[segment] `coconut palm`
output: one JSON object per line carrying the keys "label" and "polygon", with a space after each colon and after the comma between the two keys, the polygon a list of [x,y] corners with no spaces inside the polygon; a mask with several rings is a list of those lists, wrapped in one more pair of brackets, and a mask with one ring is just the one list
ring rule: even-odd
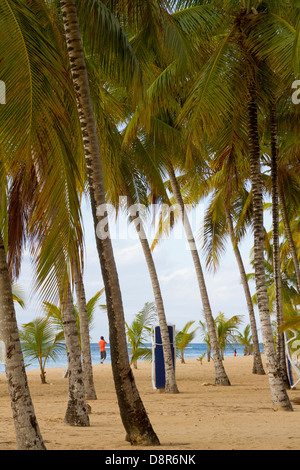
{"label": "coconut palm", "polygon": [[182,330],[177,333],[175,338],[176,344],[176,349],[180,351],[180,355],[181,363],[185,363],[184,356],[185,350],[188,345],[195,339],[197,330],[198,330],[198,327],[193,330],[194,331],[189,331],[192,326],[195,322],[196,321],[191,321],[186,323]]}
{"label": "coconut palm", "polygon": [[22,349],[26,360],[37,360],[39,364],[41,374],[40,375],[42,384],[46,384],[46,372],[45,368],[48,360],[51,359],[54,361],[65,351],[65,343],[63,339],[63,332],[57,332],[45,318],[37,318],[29,323],[22,325],[19,335],[20,337]]}
{"label": "coconut palm", "polygon": [[[157,55],[153,65],[158,72],[150,84],[147,92],[148,100],[148,107],[143,112],[137,111],[128,126],[125,139],[133,138],[140,132],[147,143],[155,142],[155,149],[161,151],[161,160],[164,164],[165,171],[169,178],[171,189],[175,199],[190,247],[193,260],[196,272],[204,310],[210,330],[212,345],[214,352],[214,361],[216,372],[216,385],[231,385],[226,373],[223,364],[219,355],[213,324],[213,319],[205,280],[200,260],[199,254],[196,248],[195,238],[192,232],[190,224],[176,176],[174,167],[178,162],[170,158],[170,152],[175,155],[184,155],[184,147],[180,138],[180,134],[175,128],[175,118],[179,114],[181,107],[181,103],[185,98],[183,87],[180,81],[180,85],[176,85],[172,95],[165,93],[172,77],[176,84],[176,71],[181,68],[173,64],[164,66],[164,59]],[[175,14],[176,20],[185,24],[182,17]],[[203,27],[203,23],[198,19],[197,24]],[[211,28],[211,23],[207,21],[208,28]],[[151,126],[147,125],[147,121],[154,124]],[[212,18],[207,15],[206,18]]]}
{"label": "coconut palm", "polygon": [[237,315],[234,316],[228,319],[226,318],[224,313],[220,312],[216,318],[215,321],[219,347],[221,352],[222,358],[224,361],[224,355],[226,346],[236,344],[236,336],[238,332],[238,327],[242,321],[242,317]]}
{"label": "coconut palm", "polygon": [[[43,304],[43,309],[47,319],[59,330],[63,332],[63,315],[61,307],[53,303],[45,301]],[[91,330],[97,306],[100,298],[104,293],[104,289],[102,289],[89,299],[86,304],[87,317],[89,325],[89,331]],[[81,325],[79,309],[78,305],[74,303],[74,309],[76,317],[76,321],[78,332],[78,336],[80,340],[81,337]]]}
{"label": "coconut palm", "polygon": [[[139,209],[142,204],[144,208],[149,206],[147,190],[149,188],[162,198],[166,197],[162,179],[160,165],[156,165],[143,143],[139,141],[134,145],[122,147],[122,135],[115,122],[116,117],[112,115],[110,101],[114,100],[117,118],[125,118],[120,111],[125,106],[121,103],[117,106],[117,97],[105,95],[108,99],[101,102],[101,106],[105,107],[106,100],[110,108],[106,113],[107,117],[105,121],[108,132],[109,138],[103,148],[104,158],[107,162],[105,176],[107,199],[115,207],[117,212],[122,209],[128,213],[129,219],[135,227],[145,257],[153,290],[154,297],[157,307],[158,318],[162,336],[166,376],[165,393],[178,393],[173,365],[169,335],[163,297],[156,267],[147,238],[144,219]],[[96,81],[91,81],[92,90],[95,94],[95,85]],[[96,104],[96,116],[102,113]],[[97,124],[101,133],[102,120]],[[119,201],[126,200],[126,205]]]}
{"label": "coconut palm", "polygon": [[[1,303],[0,310],[0,335],[5,347],[5,364],[6,376],[8,381],[11,404],[16,432],[17,448],[21,450],[34,449],[41,450],[45,450],[45,445],[37,421],[29,389],[25,369],[24,361],[18,334],[18,330],[12,294],[11,283],[6,258],[6,253],[1,234],[0,236],[0,261],[1,265],[0,290]],[[13,350],[14,354],[6,352]]]}
{"label": "coconut palm", "polygon": [[199,321],[200,333],[202,340],[207,346],[207,357],[209,363],[211,358],[211,353],[210,338],[208,332],[206,323],[202,321]]}
{"label": "coconut palm", "polygon": [[[15,86],[9,108],[5,108],[6,118],[0,133],[4,141],[3,146],[10,162],[7,168],[9,177],[7,238],[8,242],[8,261],[12,279],[18,276],[25,241],[29,243],[36,271],[36,286],[57,293],[57,289],[62,289],[67,285],[66,266],[69,254],[75,245],[70,234],[74,233],[77,244],[82,245],[79,196],[83,189],[83,183],[79,172],[81,148],[75,144],[69,131],[72,120],[73,91],[68,78],[66,63],[61,52],[60,36],[57,29],[53,28],[47,7],[41,2],[33,2],[30,10],[22,1],[9,10],[14,15],[13,24],[18,36],[15,42],[12,35],[5,36],[11,41],[11,64],[24,64],[24,86],[21,90]],[[76,386],[69,384],[76,394],[82,394],[81,398],[73,400],[73,406],[82,406],[84,394],[79,346],[75,360],[71,361],[74,366],[72,380],[77,382]],[[15,116],[15,122],[22,122],[24,137],[20,149],[12,143],[16,133],[11,116]],[[65,321],[66,337],[77,333],[75,318],[71,321]],[[86,406],[84,412],[87,423],[88,418]]]}
{"label": "coconut palm", "polygon": [[[247,162],[244,161],[244,156],[238,159],[239,153],[239,149],[243,148],[240,142],[231,141],[225,152],[214,152],[214,157],[211,165],[215,172],[207,179],[207,186],[213,190],[205,217],[203,238],[204,250],[207,254],[207,262],[209,267],[217,268],[219,264],[220,254],[225,250],[225,236],[229,235],[239,270],[247,305],[250,321],[254,347],[253,374],[265,375],[261,357],[255,315],[245,268],[238,243],[241,238],[245,233],[246,227],[252,223],[252,193],[246,190],[245,184],[248,178],[244,175],[247,168]],[[235,139],[238,134],[234,132]]]}
{"label": "coconut palm", "polygon": [[[91,97],[84,52],[81,39],[76,6],[74,0],[60,1],[63,18],[67,45],[74,88],[76,92],[78,111],[81,127],[86,160],[91,201],[94,219],[95,231],[97,238],[97,247],[102,270],[102,274],[106,291],[107,306],[110,329],[110,340],[113,372],[122,420],[127,433],[128,438],[132,444],[159,444],[158,438],[154,432],[138,392],[130,367],[127,349],[123,306],[118,277],[110,238],[100,239],[97,235],[97,225],[102,222],[103,218],[96,209],[105,207],[106,203],[99,142]],[[85,9],[93,13],[90,19],[96,19],[101,3],[94,4],[95,10]],[[98,24],[90,24],[91,29]]]}
{"label": "coconut palm", "polygon": [[87,304],[84,285],[81,272],[75,263],[73,266],[74,270],[74,281],[76,293],[78,309],[80,348],[81,348],[83,372],[85,388],[85,395],[87,400],[96,400],[97,398],[93,377],[93,376],[90,341],[90,327],[92,319],[91,318],[97,302],[105,289],[100,290]]}
{"label": "coconut palm", "polygon": [[[215,36],[213,44],[214,51],[201,73],[197,77],[196,82],[184,107],[181,117],[181,121],[188,120],[189,124],[187,128],[189,140],[199,138],[196,134],[205,129],[207,139],[216,125],[222,125],[222,121],[228,113],[232,114],[234,107],[247,102],[248,135],[249,141],[249,156],[253,197],[253,214],[254,224],[256,285],[262,332],[264,340],[265,353],[267,357],[268,372],[272,399],[275,407],[288,410],[292,408],[282,380],[277,374],[277,362],[273,339],[269,313],[267,289],[264,268],[264,258],[263,197],[261,175],[261,154],[259,124],[259,100],[262,95],[260,85],[264,79],[268,79],[265,67],[257,67],[265,61],[274,59],[270,68],[274,68],[275,56],[270,50],[275,51],[279,44],[284,42],[289,51],[290,74],[294,73],[291,66],[296,36],[296,30],[287,26],[285,9],[278,13],[278,4],[275,8],[273,1],[265,2],[263,7],[257,2],[253,5],[241,3],[237,1],[225,5],[223,10],[224,16],[223,35]],[[212,90],[219,90],[217,101]],[[272,16],[272,9],[276,9],[277,15]],[[216,1],[209,2],[220,7]],[[210,124],[213,115],[214,127]],[[291,3],[289,12],[294,9]],[[284,11],[282,19],[279,14]],[[281,31],[278,35],[273,31]]]}
{"label": "coconut palm", "polygon": [[244,356],[247,356],[252,354],[253,352],[253,348],[251,332],[251,327],[248,323],[244,329],[243,332],[237,332],[236,334],[236,338],[239,344],[244,347]]}
{"label": "coconut palm", "polygon": [[137,368],[137,360],[141,358],[146,359],[152,359],[152,349],[146,346],[146,344],[149,340],[152,326],[157,319],[157,314],[156,307],[154,303],[146,303],[143,308],[135,317],[131,324],[126,323],[126,327],[128,342],[130,347],[131,353],[131,366],[132,364],[136,370]]}
{"label": "coconut palm", "polygon": [[[66,194],[58,185],[61,180],[58,176],[63,166],[56,161],[56,180],[58,191],[55,196],[50,180],[53,175],[53,165],[54,156],[62,154],[62,149],[58,153],[58,135],[65,143],[65,149],[70,149],[66,124],[67,120],[63,113],[62,103],[67,97],[67,86],[59,56],[49,40],[47,23],[42,5],[32,2],[29,7],[24,1],[13,2],[3,1],[0,6],[1,10],[1,56],[5,55],[2,72],[4,81],[9,84],[10,91],[6,105],[1,107],[1,124],[0,139],[2,163],[1,168],[1,229],[4,242],[1,247],[3,258],[3,295],[6,300],[2,302],[1,323],[1,335],[7,353],[6,368],[17,437],[17,446],[21,449],[41,449],[45,448],[36,420],[28,387],[15,318],[12,296],[9,292],[10,279],[16,279],[20,269],[22,253],[29,221],[37,227],[46,214],[45,207],[41,210],[42,203],[41,199],[51,201],[53,210],[55,198],[56,202]],[[37,202],[38,193],[32,162],[32,154],[37,158],[42,155],[47,159],[49,176],[49,186],[44,184],[42,198]],[[15,67],[21,67],[22,74],[15,73]],[[72,152],[65,151],[71,161]],[[60,120],[60,126],[55,126],[54,115],[56,123]],[[66,216],[61,213],[61,221]],[[7,254],[8,266],[5,268]],[[72,197],[68,201],[72,206]],[[64,86],[66,93],[61,93]]]}

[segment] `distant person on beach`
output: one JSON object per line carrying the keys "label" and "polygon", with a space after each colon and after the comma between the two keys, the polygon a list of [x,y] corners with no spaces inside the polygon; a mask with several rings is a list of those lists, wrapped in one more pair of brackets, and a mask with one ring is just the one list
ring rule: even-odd
{"label": "distant person on beach", "polygon": [[101,360],[101,364],[103,364],[103,363],[106,358],[106,351],[105,346],[107,343],[104,339],[104,338],[102,335],[99,342],[100,354]]}
{"label": "distant person on beach", "polygon": [[237,350],[235,348],[234,353],[234,357],[237,357]]}

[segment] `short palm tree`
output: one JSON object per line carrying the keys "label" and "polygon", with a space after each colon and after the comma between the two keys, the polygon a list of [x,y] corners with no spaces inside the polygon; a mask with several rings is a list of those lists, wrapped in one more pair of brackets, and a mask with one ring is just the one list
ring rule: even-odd
{"label": "short palm tree", "polygon": [[[63,318],[62,309],[58,306],[50,302],[44,302],[43,307],[46,317],[47,321],[53,325],[58,330],[63,331]],[[98,302],[104,291],[103,289],[98,292],[88,301],[86,306],[87,310],[87,316],[90,328],[91,328],[92,324],[94,320],[95,312],[98,305]],[[81,336],[80,333],[80,321],[78,307],[77,305],[74,305],[79,341]]]}
{"label": "short palm tree", "polygon": [[156,307],[154,303],[146,303],[141,311],[136,315],[134,319],[130,325],[126,324],[127,337],[131,352],[131,365],[133,364],[134,368],[137,369],[137,360],[141,358],[148,360],[152,359],[152,352],[151,348],[147,347],[146,343],[148,342],[150,337],[151,327],[156,320],[157,322],[157,314]]}
{"label": "short palm tree", "polygon": [[242,320],[241,316],[236,315],[228,319],[226,318],[224,313],[220,312],[216,318],[215,321],[219,347],[221,352],[222,358],[224,361],[224,355],[226,346],[236,344],[236,336],[238,332],[238,327]]}
{"label": "short palm tree", "polygon": [[52,325],[44,318],[37,318],[30,323],[22,325],[19,334],[24,355],[25,360],[37,360],[39,364],[41,374],[40,375],[42,384],[46,384],[46,369],[45,371],[46,364],[49,359],[55,360],[60,357],[62,353],[66,351],[63,331],[57,332],[56,328]]}
{"label": "short palm tree", "polygon": [[195,322],[196,321],[190,321],[185,324],[185,325],[182,330],[177,333],[175,338],[176,344],[176,349],[180,351],[180,355],[181,363],[185,363],[184,355],[186,347],[195,339],[197,330],[198,330],[198,327],[191,331],[189,331],[192,326]]}
{"label": "short palm tree", "polygon": [[244,356],[252,355],[253,351],[253,346],[252,341],[251,328],[249,324],[245,327],[245,328],[243,332],[237,332],[236,335],[237,340],[244,348]]}
{"label": "short palm tree", "polygon": [[202,321],[199,321],[200,335],[202,339],[202,340],[207,346],[207,359],[209,363],[211,359],[211,350],[210,339],[206,323]]}

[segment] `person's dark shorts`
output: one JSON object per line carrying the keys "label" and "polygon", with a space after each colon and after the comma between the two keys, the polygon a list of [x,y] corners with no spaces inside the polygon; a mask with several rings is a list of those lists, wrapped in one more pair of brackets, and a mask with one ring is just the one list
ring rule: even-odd
{"label": "person's dark shorts", "polygon": [[106,358],[106,351],[102,351],[100,352],[101,356],[101,361],[102,359],[105,360]]}

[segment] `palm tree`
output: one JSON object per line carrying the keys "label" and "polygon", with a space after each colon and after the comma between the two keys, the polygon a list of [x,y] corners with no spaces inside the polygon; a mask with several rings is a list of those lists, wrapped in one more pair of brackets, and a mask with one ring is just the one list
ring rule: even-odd
{"label": "palm tree", "polygon": [[207,346],[207,358],[209,363],[211,358],[211,353],[210,338],[208,333],[207,326],[205,322],[199,321],[201,338]]}
{"label": "palm tree", "polygon": [[[53,303],[45,301],[43,304],[43,309],[47,320],[60,331],[63,332],[63,317],[62,308]],[[104,289],[102,289],[89,299],[86,304],[86,311],[89,327],[89,331],[91,330],[94,319],[94,315],[100,298],[104,293]],[[78,305],[74,303],[74,308],[78,333],[79,341],[81,337],[81,325],[79,309]],[[82,349],[80,340],[80,347],[82,351]],[[90,335],[89,338],[90,341]]]}
{"label": "palm tree", "polygon": [[277,361],[275,357],[275,351],[270,322],[270,317],[268,297],[264,264],[264,237],[263,214],[263,198],[260,163],[260,144],[258,126],[258,115],[257,92],[255,72],[252,72],[254,64],[250,62],[251,69],[248,79],[248,103],[250,160],[253,198],[254,228],[254,235],[256,287],[258,299],[258,303],[261,321],[261,327],[264,340],[264,347],[266,355],[268,358],[268,366],[269,378],[273,395],[273,402],[282,409],[291,410],[292,408],[288,396],[285,392],[283,380],[278,376],[277,367],[278,369]]}
{"label": "palm tree", "polygon": [[9,391],[16,432],[17,448],[21,450],[45,450],[45,445],[37,421],[29,389],[25,369],[24,361],[19,338],[12,293],[11,283],[6,260],[6,253],[3,242],[2,236],[0,233],[0,296],[1,300],[0,307],[0,335],[5,347],[5,365],[6,375],[9,386]]}
{"label": "palm tree", "polygon": [[210,337],[210,342],[213,353],[213,357],[215,369],[215,384],[225,386],[231,385],[229,379],[226,373],[220,356],[214,322],[204,275],[200,260],[199,254],[196,247],[196,242],[192,230],[178,183],[173,166],[170,161],[167,167],[169,177],[172,189],[176,202],[180,208],[180,212],[186,235],[188,241],[196,272],[203,305],[204,314]]}
{"label": "palm tree", "polygon": [[69,287],[62,301],[62,310],[63,326],[65,333],[65,339],[67,348],[68,368],[69,372],[68,377],[69,381],[68,394],[68,403],[66,412],[64,422],[72,426],[77,426],[86,427],[90,425],[87,406],[86,402],[80,351],[78,334],[72,294]]}
{"label": "palm tree", "polygon": [[[82,358],[82,364],[85,388],[85,395],[87,400],[96,400],[97,397],[94,384],[93,375],[91,354],[89,324],[89,316],[88,312],[89,308],[87,304],[84,285],[81,272],[76,263],[73,264],[74,275],[74,281],[77,299],[80,329],[80,343]],[[103,290],[97,293],[94,304],[99,298],[103,291]]]}
{"label": "palm tree", "polygon": [[220,312],[216,318],[215,321],[219,347],[221,352],[222,358],[224,361],[224,356],[225,350],[227,345],[231,345],[236,343],[236,335],[238,332],[238,327],[242,320],[241,316],[236,315],[226,320],[224,313]]}
{"label": "palm tree", "polygon": [[191,327],[195,322],[196,321],[191,321],[186,323],[182,330],[177,333],[175,338],[176,344],[176,349],[180,351],[180,355],[181,363],[185,363],[184,356],[185,350],[188,345],[195,339],[197,330],[198,330],[198,327],[193,330],[194,331],[189,331]]}
{"label": "palm tree", "polygon": [[[255,261],[256,285],[261,325],[268,368],[268,372],[271,392],[274,407],[287,410],[292,408],[282,380],[277,374],[277,361],[272,334],[268,304],[268,298],[264,267],[264,256],[263,197],[261,175],[260,135],[258,126],[259,102],[259,78],[263,79],[262,74],[266,70],[263,66],[259,71],[258,65],[261,64],[263,54],[267,60],[266,48],[276,47],[281,38],[288,44],[291,60],[294,43],[296,36],[287,38],[286,31],[281,28],[282,20],[272,16],[273,2],[266,2],[266,8],[252,9],[249,1],[247,7],[239,2],[224,6],[224,22],[223,35],[215,36],[212,45],[214,51],[203,70],[197,77],[197,81],[185,105],[181,117],[181,121],[188,118],[189,140],[197,131],[201,132],[204,125],[207,134],[211,134],[214,127],[209,125],[213,113],[216,125],[221,124],[227,113],[232,114],[233,108],[241,103],[247,103],[247,110],[249,150],[253,199],[253,220],[255,247]],[[211,90],[219,89],[218,100],[213,95]],[[275,36],[276,25],[281,34]],[[212,0],[211,4],[218,3]]]}
{"label": "palm tree", "polygon": [[169,334],[163,299],[158,276],[151,250],[147,238],[140,215],[139,211],[136,210],[136,206],[133,201],[129,193],[127,193],[127,196],[129,208],[129,212],[137,230],[140,241],[147,264],[152,284],[156,305],[162,340],[166,379],[165,389],[165,393],[170,393],[174,394],[179,393],[176,382],[176,378],[173,363]]}
{"label": "palm tree", "polygon": [[[48,30],[41,25],[47,25],[42,5],[35,3],[28,5],[21,1],[11,2],[7,0],[1,2],[1,17],[0,21],[1,39],[1,55],[6,57],[1,64],[4,82],[9,83],[10,90],[6,106],[1,106],[0,115],[1,130],[0,134],[1,156],[1,236],[2,290],[0,334],[5,344],[6,356],[6,370],[10,392],[17,439],[18,449],[45,449],[30,396],[18,334],[10,283],[17,278],[20,268],[23,248],[26,239],[25,230],[30,222],[37,225],[45,214],[36,200],[36,179],[33,174],[32,155],[42,155],[47,159],[49,176],[55,154],[61,156],[57,144],[58,135],[64,139],[66,149],[68,145],[68,134],[64,132],[66,120],[62,112],[62,88],[67,87],[61,64],[53,46],[49,41]],[[64,191],[55,194],[50,183],[52,193],[44,185],[43,196],[47,202],[59,199],[58,195],[64,195]],[[56,161],[56,177],[62,168]],[[55,125],[53,116],[60,121],[60,126]],[[22,74],[15,72],[21,66]],[[58,185],[60,179],[56,178]]]}
{"label": "palm tree", "polygon": [[[229,132],[229,141],[227,150],[215,150],[213,160],[210,165],[214,173],[206,180],[207,184],[213,191],[209,205],[206,212],[204,224],[204,249],[207,253],[207,263],[215,269],[219,264],[220,253],[224,251],[225,237],[228,233],[239,270],[248,310],[250,321],[254,347],[253,374],[265,375],[261,357],[254,309],[245,268],[239,247],[239,241],[246,231],[246,226],[252,223],[252,193],[247,191],[245,184],[248,174],[248,169],[243,152],[245,143],[242,136],[242,123],[240,123],[239,131]],[[223,141],[225,133],[221,132]],[[241,149],[243,150],[240,156]]]}
{"label": "palm tree", "polygon": [[21,344],[25,359],[33,360],[37,360],[39,364],[41,373],[40,375],[42,384],[46,384],[46,373],[45,369],[47,361],[51,359],[55,361],[60,356],[62,352],[65,352],[65,344],[63,338],[63,332],[57,332],[49,323],[46,318],[37,318],[29,323],[22,325],[19,335],[20,336]]}
{"label": "palm tree", "polygon": [[[113,372],[115,384],[122,420],[127,433],[127,437],[132,444],[157,445],[159,441],[152,427],[138,392],[130,367],[127,348],[123,307],[118,277],[110,238],[108,236],[105,240],[97,238],[97,247],[102,270],[102,274],[106,291],[107,306],[110,329],[110,340]],[[92,206],[96,237],[97,235],[97,226],[104,218],[100,216],[96,209],[105,207],[106,203],[99,143],[93,109],[85,60],[81,38],[76,6],[74,0],[61,0],[60,4],[63,17],[68,52],[74,87],[76,94],[79,118],[81,123],[81,128],[86,160],[91,202]]]}
{"label": "palm tree", "polygon": [[237,332],[236,335],[237,340],[244,348],[244,356],[247,356],[252,354],[253,352],[253,348],[251,332],[251,327],[249,324],[245,327],[243,332]]}
{"label": "palm tree", "polygon": [[129,345],[131,350],[131,366],[132,364],[136,370],[137,368],[137,360],[141,358],[146,359],[152,359],[152,350],[145,344],[149,338],[151,331],[151,327],[156,319],[157,321],[157,314],[156,307],[154,303],[146,303],[143,308],[135,317],[131,324],[126,323],[127,336]]}

